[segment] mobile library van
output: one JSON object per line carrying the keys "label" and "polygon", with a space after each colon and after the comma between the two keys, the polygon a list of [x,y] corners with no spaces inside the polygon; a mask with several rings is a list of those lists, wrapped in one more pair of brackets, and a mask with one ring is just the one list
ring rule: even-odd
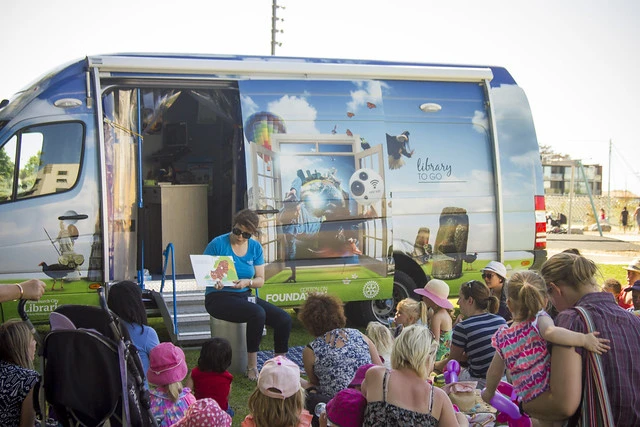
{"label": "mobile library van", "polygon": [[[200,255],[211,238],[231,230],[233,213],[247,206],[261,215],[261,241],[266,261],[266,283],[259,296],[285,308],[300,305],[309,291],[329,292],[343,299],[349,319],[359,323],[391,317],[396,301],[409,296],[430,277],[443,279],[452,286],[480,277],[483,266],[496,259],[512,270],[536,268],[546,257],[546,230],[541,163],[532,117],[525,94],[505,69],[494,67],[299,58],[150,54],[120,54],[87,57],[53,71],[0,105],[0,282],[8,283],[36,277],[48,282],[45,297],[26,306],[32,320],[45,320],[52,309],[64,303],[98,303],[94,288],[119,280],[138,280],[145,288],[170,279],[179,292],[203,293],[195,284],[190,255]],[[2,319],[15,316],[15,304],[3,304]]]}

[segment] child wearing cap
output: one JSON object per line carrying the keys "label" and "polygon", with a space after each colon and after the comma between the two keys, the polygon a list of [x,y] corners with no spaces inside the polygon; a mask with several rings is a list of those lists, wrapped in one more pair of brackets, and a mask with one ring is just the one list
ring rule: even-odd
{"label": "child wearing cap", "polygon": [[632,304],[631,294],[626,290],[631,288],[635,282],[635,281],[640,280],[640,258],[635,258],[637,259],[632,260],[628,266],[623,268],[627,271],[626,272],[627,281],[625,289],[625,302],[630,305]]}
{"label": "child wearing cap", "polygon": [[151,411],[156,419],[163,418],[158,427],[167,427],[173,425],[183,417],[188,407],[196,400],[188,387],[183,387],[182,381],[186,376],[188,371],[183,350],[169,342],[164,342],[153,348],[150,353],[150,366],[147,372],[148,382],[156,387],[150,390],[150,397]]}
{"label": "child wearing cap", "polygon": [[627,310],[639,316],[640,316],[640,280],[636,280],[631,287],[625,289],[625,293],[632,293],[632,306]]}
{"label": "child wearing cap", "polygon": [[241,424],[242,427],[307,427],[311,425],[312,415],[304,409],[305,399],[305,392],[300,383],[300,368],[293,362],[281,355],[266,361],[259,375],[256,388],[249,398],[248,407],[250,412]]}
{"label": "child wearing cap", "polygon": [[445,358],[449,354],[452,336],[452,319],[448,310],[453,309],[453,304],[448,300],[449,292],[449,287],[447,283],[438,279],[432,279],[421,289],[415,289],[414,292],[422,296],[422,302],[430,309],[434,311],[430,317],[428,323],[429,328],[433,334],[435,341],[439,344],[436,356],[435,361],[439,361]]}

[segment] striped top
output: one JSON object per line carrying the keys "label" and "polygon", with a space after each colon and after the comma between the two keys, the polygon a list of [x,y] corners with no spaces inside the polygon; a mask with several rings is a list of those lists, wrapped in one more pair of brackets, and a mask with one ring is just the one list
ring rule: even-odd
{"label": "striped top", "polygon": [[550,366],[550,358],[546,341],[540,335],[537,323],[540,316],[550,316],[542,309],[533,319],[515,324],[510,327],[502,327],[497,331],[492,340],[492,344],[504,362],[511,375],[513,385],[516,392],[522,398],[523,402],[529,402],[537,397],[549,388]]}
{"label": "striped top", "polygon": [[489,313],[484,313],[478,315],[472,316],[455,325],[453,331],[452,344],[461,348],[466,353],[469,366],[469,372],[471,376],[478,378],[486,378],[486,373],[496,350],[492,345],[492,338],[495,333],[501,326],[506,325],[506,321],[500,316]]}

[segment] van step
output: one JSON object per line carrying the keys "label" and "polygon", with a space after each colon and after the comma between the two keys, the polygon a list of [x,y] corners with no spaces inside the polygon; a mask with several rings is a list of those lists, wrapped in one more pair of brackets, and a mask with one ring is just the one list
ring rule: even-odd
{"label": "van step", "polygon": [[210,326],[210,317],[204,305],[204,292],[201,290],[192,291],[186,291],[176,292],[175,300],[178,326],[178,335],[173,332],[173,316],[174,307],[173,292],[152,292],[156,308],[148,308],[146,312],[159,312],[163,318],[165,326],[169,332],[172,340],[175,344],[186,345],[198,345],[211,337]]}

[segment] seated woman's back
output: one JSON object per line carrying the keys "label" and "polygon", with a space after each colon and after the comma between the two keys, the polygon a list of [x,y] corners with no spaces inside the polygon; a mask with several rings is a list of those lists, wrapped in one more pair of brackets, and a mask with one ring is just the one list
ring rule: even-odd
{"label": "seated woman's back", "polygon": [[331,396],[348,386],[358,367],[372,362],[369,346],[361,332],[355,329],[339,328],[328,332],[312,341],[309,346],[313,351],[315,358],[313,370],[319,381],[318,389],[321,393]]}
{"label": "seated woman's back", "polygon": [[[371,422],[375,421],[379,422],[383,420],[387,423],[398,422],[420,422],[420,425],[437,425],[443,401],[437,390],[427,382],[404,370],[393,370],[389,371],[381,368],[375,368],[374,372],[367,376],[367,399],[368,403],[364,418]],[[366,421],[364,425],[372,425]]]}

